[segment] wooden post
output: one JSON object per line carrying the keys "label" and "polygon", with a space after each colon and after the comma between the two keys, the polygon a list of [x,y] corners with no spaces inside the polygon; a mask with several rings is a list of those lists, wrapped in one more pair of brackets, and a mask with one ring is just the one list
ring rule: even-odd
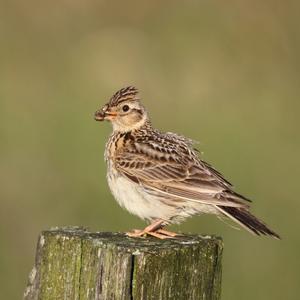
{"label": "wooden post", "polygon": [[57,228],[42,232],[38,241],[35,265],[29,277],[29,282],[24,294],[24,300],[69,299],[78,299],[83,300],[87,299],[146,300],[151,299],[155,300],[182,299],[220,299],[221,283],[221,256],[223,247],[222,240],[216,237],[193,235],[184,236],[177,239],[160,240],[153,238],[130,238],[121,233],[108,233],[104,232],[92,233],[82,228],[73,227],[69,228]]}

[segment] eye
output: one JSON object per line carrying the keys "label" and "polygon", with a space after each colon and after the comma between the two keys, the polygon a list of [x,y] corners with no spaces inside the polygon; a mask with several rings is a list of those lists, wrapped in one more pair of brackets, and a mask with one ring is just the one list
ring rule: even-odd
{"label": "eye", "polygon": [[128,105],[124,105],[122,108],[123,111],[126,112],[129,110],[129,106]]}

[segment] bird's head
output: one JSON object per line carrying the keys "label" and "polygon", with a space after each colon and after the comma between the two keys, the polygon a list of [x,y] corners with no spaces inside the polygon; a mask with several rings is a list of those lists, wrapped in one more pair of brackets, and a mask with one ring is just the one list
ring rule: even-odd
{"label": "bird's head", "polygon": [[95,112],[95,120],[98,121],[109,120],[112,124],[114,131],[127,132],[132,130],[137,129],[144,125],[148,118],[147,113],[145,109],[140,102],[138,95],[138,90],[134,87],[130,86],[120,90],[113,95],[108,103],[106,104],[100,109]]}

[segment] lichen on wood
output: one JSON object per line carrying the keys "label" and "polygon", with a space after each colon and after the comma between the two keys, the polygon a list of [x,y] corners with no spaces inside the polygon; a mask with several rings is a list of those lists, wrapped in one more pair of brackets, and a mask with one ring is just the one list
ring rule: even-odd
{"label": "lichen on wood", "polygon": [[142,300],[153,299],[157,300],[180,299],[220,299],[221,283],[221,258],[223,246],[221,239],[216,237],[195,235],[186,235],[176,239],[160,240],[153,238],[130,238],[121,233],[92,233],[82,228],[73,227],[69,228],[57,228],[42,232],[38,242],[35,265],[29,277],[29,282],[24,294],[24,300],[73,299],[106,299]]}

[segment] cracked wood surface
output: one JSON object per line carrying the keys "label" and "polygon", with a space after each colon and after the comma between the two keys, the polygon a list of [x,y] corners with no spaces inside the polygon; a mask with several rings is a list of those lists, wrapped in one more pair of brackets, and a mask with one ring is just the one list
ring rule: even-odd
{"label": "cracked wood surface", "polygon": [[82,228],[74,227],[50,229],[41,233],[38,241],[35,265],[29,276],[29,282],[24,294],[24,300],[73,299],[83,300],[87,299],[146,300],[150,299],[157,300],[180,299],[220,299],[221,283],[221,258],[223,246],[221,239],[216,237],[195,235],[186,235],[177,239],[159,240],[152,238],[130,238],[121,233],[100,232],[92,233]]}

